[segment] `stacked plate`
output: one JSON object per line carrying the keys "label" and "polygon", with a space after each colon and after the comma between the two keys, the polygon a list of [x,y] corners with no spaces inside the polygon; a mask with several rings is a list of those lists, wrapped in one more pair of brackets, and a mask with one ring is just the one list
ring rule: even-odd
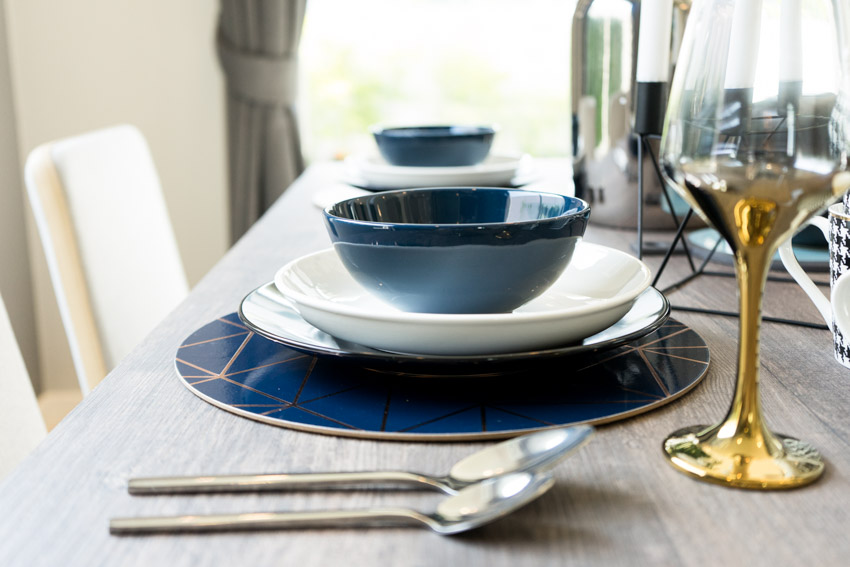
{"label": "stacked plate", "polygon": [[531,177],[531,158],[526,156],[498,155],[494,154],[489,156],[481,163],[469,166],[437,167],[398,166],[387,163],[383,158],[375,156],[351,156],[346,159],[346,182],[360,188],[376,191],[391,189],[403,189],[419,187],[470,186],[484,186],[507,187],[524,185]]}
{"label": "stacked plate", "polygon": [[367,293],[346,271],[332,248],[300,258],[279,269],[274,280],[249,294],[240,305],[240,316],[247,326],[262,336],[304,352],[373,365],[451,367],[451,373],[480,372],[484,366],[491,369],[612,348],[634,340],[660,327],[669,315],[669,305],[662,294],[650,286],[650,272],[642,262],[624,252],[581,241],[566,271],[546,292],[512,312],[464,315],[402,312]]}

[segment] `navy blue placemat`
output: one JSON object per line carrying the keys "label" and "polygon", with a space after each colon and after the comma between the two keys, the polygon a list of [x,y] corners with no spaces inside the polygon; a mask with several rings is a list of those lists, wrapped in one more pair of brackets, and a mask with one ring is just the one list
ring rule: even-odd
{"label": "navy blue placemat", "polygon": [[629,345],[606,351],[562,359],[523,372],[458,377],[427,377],[406,373],[388,373],[299,352],[250,332],[234,313],[206,324],[186,339],[177,352],[176,368],[184,384],[194,393],[211,404],[244,417],[279,426],[327,434],[363,438],[435,441],[505,438],[542,428],[582,423],[597,424],[623,419],[659,407],[687,393],[705,376],[710,358],[706,344],[696,332],[673,318],[656,331]]}

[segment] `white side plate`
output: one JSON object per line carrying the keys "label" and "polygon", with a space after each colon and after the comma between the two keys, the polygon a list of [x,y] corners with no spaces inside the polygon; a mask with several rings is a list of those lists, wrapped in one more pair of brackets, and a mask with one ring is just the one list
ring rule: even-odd
{"label": "white side plate", "polygon": [[397,189],[421,187],[458,186],[476,185],[481,186],[509,186],[518,175],[521,167],[525,172],[529,169],[531,158],[527,156],[490,155],[482,164],[471,166],[445,167],[415,167],[390,165],[381,158],[369,156],[351,156],[345,160],[348,177],[347,181],[354,185],[376,190],[381,189]]}

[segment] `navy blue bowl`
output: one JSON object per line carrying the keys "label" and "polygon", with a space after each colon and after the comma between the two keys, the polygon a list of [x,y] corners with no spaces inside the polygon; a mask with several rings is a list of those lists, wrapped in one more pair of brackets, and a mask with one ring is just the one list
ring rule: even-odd
{"label": "navy blue bowl", "polygon": [[334,247],[347,270],[367,290],[404,311],[432,313],[490,313],[509,312],[544,292],[561,274],[571,260],[575,246],[584,234],[590,212],[589,204],[579,199],[555,194],[517,189],[459,187],[391,191],[354,198],[331,205],[324,210],[325,223]]}
{"label": "navy blue bowl", "polygon": [[381,154],[388,163],[399,166],[441,167],[468,166],[480,163],[487,157],[496,131],[491,127],[459,126],[418,126],[420,127],[374,128],[372,132]]}

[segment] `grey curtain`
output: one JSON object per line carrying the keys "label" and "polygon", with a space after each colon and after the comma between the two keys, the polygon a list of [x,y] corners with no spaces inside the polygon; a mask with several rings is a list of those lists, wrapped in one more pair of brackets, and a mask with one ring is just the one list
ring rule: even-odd
{"label": "grey curtain", "polygon": [[305,10],[306,0],[221,0],[217,47],[219,58],[227,81],[227,118],[229,161],[229,188],[231,241],[235,242],[264,212],[302,171],[304,166],[294,106],[297,92],[297,52]]}

